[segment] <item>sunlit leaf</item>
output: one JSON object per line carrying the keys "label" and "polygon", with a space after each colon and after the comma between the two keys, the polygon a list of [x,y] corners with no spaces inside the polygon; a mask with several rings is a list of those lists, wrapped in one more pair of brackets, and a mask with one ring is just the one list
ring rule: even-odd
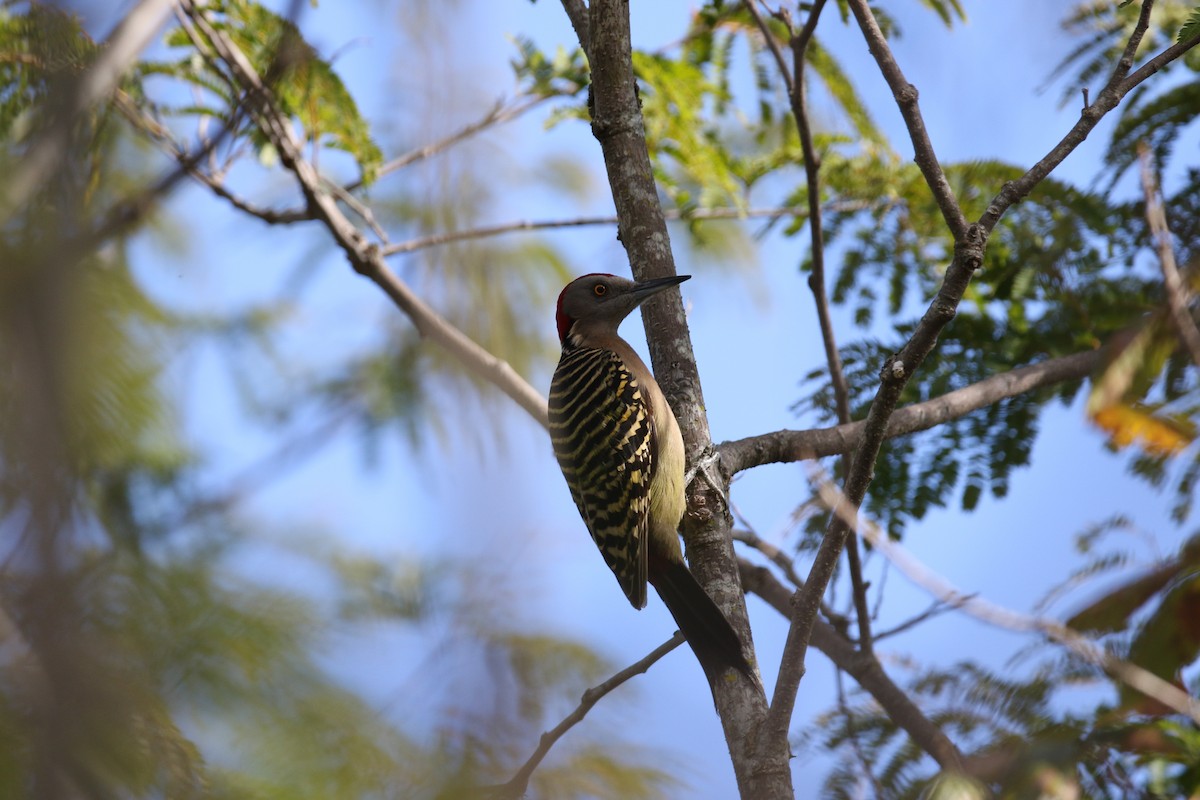
{"label": "sunlit leaf", "polygon": [[1108,434],[1113,445],[1119,449],[1136,443],[1148,453],[1155,456],[1169,456],[1179,453],[1196,439],[1194,427],[1190,422],[1159,416],[1137,407],[1120,404],[1116,404],[1095,410],[1091,415],[1092,421]]}

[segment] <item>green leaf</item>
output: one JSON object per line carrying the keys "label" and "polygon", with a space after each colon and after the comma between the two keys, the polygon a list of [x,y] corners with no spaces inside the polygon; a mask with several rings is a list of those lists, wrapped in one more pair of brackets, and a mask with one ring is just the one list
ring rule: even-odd
{"label": "green leaf", "polygon": [[[291,21],[250,0],[222,0],[211,7],[222,16],[213,17],[214,26],[225,33],[248,58],[264,83],[271,88],[281,110],[289,117],[298,119],[310,144],[344,151],[355,159],[365,184],[373,181],[383,156],[370,134],[369,127],[347,89],[328,61],[319,56]],[[206,60],[200,73],[179,68],[176,75],[206,89],[224,81],[224,76]],[[168,34],[167,40],[170,45],[191,47],[191,39],[177,30]],[[253,135],[260,150],[265,144],[265,138],[256,131]],[[235,109],[228,108],[225,113],[231,118]]]}
{"label": "green leaf", "polygon": [[1179,30],[1176,40],[1179,44],[1191,41],[1200,35],[1200,7],[1196,7],[1191,13],[1183,25]]}

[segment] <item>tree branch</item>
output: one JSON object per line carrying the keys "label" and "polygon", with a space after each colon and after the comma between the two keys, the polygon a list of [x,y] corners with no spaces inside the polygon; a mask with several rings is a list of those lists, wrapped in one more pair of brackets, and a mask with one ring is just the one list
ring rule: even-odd
{"label": "tree branch", "polygon": [[1174,685],[1143,668],[1112,656],[1099,644],[1066,626],[1050,620],[1020,613],[959,590],[946,579],[922,563],[900,545],[894,542],[872,520],[860,518],[858,507],[823,475],[815,464],[810,469],[810,478],[826,506],[882,554],[914,583],[941,601],[964,611],[973,617],[992,626],[1018,632],[1037,632],[1062,645],[1125,684],[1200,724],[1200,701]]}
{"label": "tree branch", "polygon": [[1154,175],[1154,170],[1149,149],[1141,142],[1138,149],[1141,166],[1141,178],[1145,200],[1145,214],[1152,239],[1156,247],[1164,282],[1164,292],[1171,322],[1195,364],[1200,367],[1200,333],[1188,310],[1189,292],[1181,277],[1176,264],[1171,234]]}
{"label": "tree branch", "polygon": [[569,19],[582,49],[590,62],[592,57],[589,9],[585,0],[562,0],[563,8]]}
{"label": "tree branch", "polygon": [[924,124],[918,103],[918,91],[906,78],[896,61],[872,11],[867,0],[849,0],[849,4],[863,33],[869,48],[893,94],[906,125],[914,148],[914,159],[931,190],[944,219],[955,240],[959,241],[967,235],[968,224],[941,167]]}
{"label": "tree branch", "polygon": [[[450,231],[417,238],[387,246],[381,252],[387,257],[456,242],[498,236],[513,232],[617,224],[619,218],[613,215],[553,220],[519,221],[459,231]],[[744,210],[729,208],[712,208],[690,210],[670,209],[663,211],[667,220],[702,220],[709,221],[760,218],[774,219],[795,214],[795,208],[768,208]]]}
{"label": "tree branch", "polygon": [[[587,26],[590,38],[588,53],[592,71],[592,130],[601,147],[618,217],[618,238],[626,248],[633,273],[639,280],[675,274],[675,265],[651,167],[632,63],[628,4],[623,0],[592,0]],[[664,292],[644,305],[642,315],[655,375],[680,423],[689,464],[700,467],[712,461],[713,450],[699,376],[679,292]],[[688,509],[682,524],[689,564],[701,584],[723,610],[754,661],[751,634],[729,531],[732,526],[727,500],[728,484],[724,476],[711,477],[712,470],[700,469],[705,478],[688,484]],[[768,752],[754,738],[767,709],[760,682],[743,679],[733,671],[713,683],[712,689],[742,797],[787,797],[793,795],[786,739],[772,742]],[[569,11],[578,3],[564,2]]]}
{"label": "tree branch", "polygon": [[[843,492],[856,509],[862,501],[870,484],[881,445],[888,433],[890,421],[905,386],[935,346],[941,331],[953,318],[975,270],[980,266],[990,229],[1016,198],[1011,184],[1001,191],[1011,196],[1005,205],[995,201],[979,222],[968,226],[940,167],[919,114],[916,90],[905,81],[865,0],[848,0],[879,64],[895,94],[913,141],[916,159],[955,238],[954,254],[937,294],[901,351],[886,360],[880,372],[880,383],[861,430]],[[819,605],[852,527],[841,516],[832,517],[805,584],[792,607],[790,627],[775,693],[763,737],[785,740],[799,682],[804,673],[804,659]],[[1120,77],[1128,67],[1119,64],[1114,80],[1124,92],[1185,50],[1187,46],[1175,45],[1123,81]],[[1040,174],[1033,171],[1015,184],[1027,193],[1059,162],[1049,159]],[[1120,99],[1117,92],[1106,91],[1104,100],[1111,108]],[[1136,30],[1126,51],[1134,51],[1142,33]],[[1076,145],[1076,141],[1058,149],[1059,161]],[[1143,15],[1148,15],[1152,0],[1144,0]],[[1085,120],[1103,113],[1084,110]]]}
{"label": "tree branch", "polygon": [[315,169],[303,157],[302,148],[293,131],[290,122],[275,105],[271,95],[246,57],[224,33],[211,25],[195,0],[179,0],[182,9],[212,43],[218,57],[226,63],[247,95],[246,101],[257,124],[278,152],[283,165],[295,175],[308,206],[327,228],[355,270],[379,286],[410,319],[421,334],[442,346],[469,371],[501,389],[545,427],[547,423],[545,399],[506,362],[496,357],[477,344],[421,300],[401,279],[388,269],[377,246],[368,242],[361,232],[348,220],[324,186]]}
{"label": "tree branch", "polygon": [[578,706],[551,730],[543,734],[536,749],[511,780],[504,784],[483,789],[483,794],[500,800],[515,800],[525,795],[531,776],[552,747],[570,728],[579,723],[599,700],[636,675],[644,673],[656,662],[683,643],[685,639],[682,633],[676,632],[673,637],[660,645],[640,660],[616,673],[600,684],[585,691]]}
{"label": "tree branch", "polygon": [[1134,72],[1129,74],[1137,48],[1148,26],[1154,0],[1144,0],[1137,24],[1109,81],[1092,104],[1083,108],[1079,120],[1054,148],[1017,180],[1006,183],[988,206],[978,223],[987,233],[991,231],[1008,208],[1026,196],[1086,138],[1104,116],[1116,106],[1130,90],[1199,43],[1200,38],[1172,45]]}
{"label": "tree branch", "polygon": [[[219,197],[223,198],[236,208],[269,224],[289,224],[314,219],[308,209],[296,209],[279,211],[258,206],[247,201],[232,192],[223,181],[199,168],[199,162],[179,144],[164,125],[136,106],[132,100],[124,91],[118,90],[114,97],[114,106],[133,126],[151,139],[183,168],[187,175],[203,184]],[[209,138],[205,143],[204,152],[211,153],[215,148],[215,140]]]}
{"label": "tree branch", "polygon": [[[514,119],[550,99],[554,95],[540,95],[508,106],[498,103],[483,117],[467,125],[443,138],[412,150],[383,164],[377,171],[377,177],[382,177],[437,154],[460,142],[489,128]],[[361,178],[343,187],[348,191],[354,191],[362,186],[363,182]]]}
{"label": "tree branch", "polygon": [[[964,757],[950,739],[912,702],[907,693],[892,681],[874,654],[860,652],[829,623],[818,620],[812,629],[811,645],[827,656],[835,666],[848,674],[878,702],[890,719],[909,734],[914,743],[931,756],[944,769],[959,770]],[[743,584],[747,590],[756,594],[787,619],[790,615],[794,593],[780,583],[767,568],[755,565],[743,558],[738,558]]]}
{"label": "tree branch", "polygon": [[[897,409],[888,422],[885,437],[891,438],[929,429],[1004,399],[1047,386],[1086,377],[1099,362],[1099,351],[1087,351],[1010,370],[938,397]],[[799,431],[784,430],[717,444],[723,469],[733,474],[768,463],[786,463],[852,452],[867,422],[858,421],[847,425]]]}
{"label": "tree branch", "polygon": [[[788,91],[792,115],[797,126],[806,178],[806,192],[809,215],[811,266],[808,284],[813,297],[833,393],[837,420],[842,426],[851,422],[848,387],[831,319],[826,286],[822,218],[821,214],[819,172],[821,163],[814,144],[807,108],[805,68],[807,48],[825,4],[825,0],[817,0],[812,5],[803,28],[798,32],[794,29],[790,11],[783,6],[774,14],[787,28],[792,56],[792,75],[788,72],[786,61],[769,28],[757,10],[757,0],[745,0],[744,4],[770,47]],[[848,540],[847,555],[854,602],[860,634],[860,646],[868,651],[871,647],[870,617],[860,554],[856,539]],[[847,464],[843,461],[841,471],[844,476]]]}

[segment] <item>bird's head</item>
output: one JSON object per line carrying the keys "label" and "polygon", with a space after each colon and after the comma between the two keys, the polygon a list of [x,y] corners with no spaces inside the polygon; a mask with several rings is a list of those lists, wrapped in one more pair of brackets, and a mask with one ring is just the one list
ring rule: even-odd
{"label": "bird's head", "polygon": [[577,278],[564,288],[558,298],[556,318],[560,341],[565,345],[573,332],[578,335],[584,332],[614,334],[622,321],[645,300],[657,293],[689,279],[691,275],[675,276],[636,282],[611,274],[593,273]]}

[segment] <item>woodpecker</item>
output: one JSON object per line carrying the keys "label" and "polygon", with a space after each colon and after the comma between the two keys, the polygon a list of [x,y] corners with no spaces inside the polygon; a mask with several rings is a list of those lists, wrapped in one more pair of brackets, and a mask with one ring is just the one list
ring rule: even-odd
{"label": "woodpecker", "polygon": [[562,353],[551,383],[548,403],[550,430],[554,451],[576,505],[595,542],[631,604],[638,610],[647,604],[647,582],[654,586],[688,641],[711,683],[731,668],[752,676],[739,641],[725,616],[692,575],[684,562],[677,529],[685,510],[684,479],[685,457],[682,435],[670,406],[646,364],[618,334],[619,324],[646,299],[691,277],[676,276],[637,283],[614,275],[597,273],[581,277],[568,284],[559,295],[556,318]]}

